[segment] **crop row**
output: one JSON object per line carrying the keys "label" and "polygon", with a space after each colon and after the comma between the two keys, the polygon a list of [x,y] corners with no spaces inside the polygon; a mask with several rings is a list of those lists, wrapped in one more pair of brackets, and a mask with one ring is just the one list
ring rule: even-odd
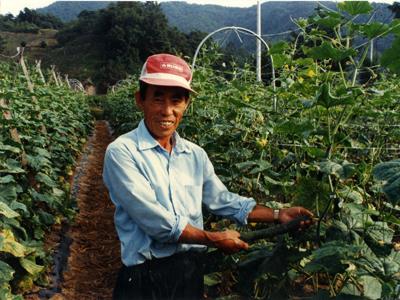
{"label": "crop row", "polygon": [[[25,76],[19,63],[0,63],[0,99],[1,103],[0,116],[0,299],[23,299],[21,295],[35,285],[45,286],[50,282],[46,271],[51,264],[51,245],[46,244],[46,236],[54,226],[59,225],[73,217],[76,205],[69,195],[70,181],[74,163],[82,148],[91,129],[92,120],[84,93],[72,91],[67,85],[53,78],[50,73],[45,72],[44,77],[37,69],[31,68]],[[28,85],[27,78],[33,85]]]}

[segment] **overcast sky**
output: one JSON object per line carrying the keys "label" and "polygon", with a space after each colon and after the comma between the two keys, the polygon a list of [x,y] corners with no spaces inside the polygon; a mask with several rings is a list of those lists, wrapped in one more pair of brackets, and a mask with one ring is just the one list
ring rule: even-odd
{"label": "overcast sky", "polygon": [[[26,7],[33,9],[47,6],[56,0],[0,0],[0,14],[12,13],[14,15],[18,14],[20,10]],[[256,4],[258,0],[189,0],[185,2],[191,3],[206,4],[214,4],[226,6],[243,7],[248,7]],[[393,3],[393,0],[377,0],[373,2],[380,2]],[[260,2],[266,2],[265,0]]]}

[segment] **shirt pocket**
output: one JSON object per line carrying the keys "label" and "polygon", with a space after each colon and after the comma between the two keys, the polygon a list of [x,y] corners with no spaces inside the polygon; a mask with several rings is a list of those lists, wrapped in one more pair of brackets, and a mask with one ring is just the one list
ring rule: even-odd
{"label": "shirt pocket", "polygon": [[186,185],[184,186],[185,190],[185,194],[184,205],[188,214],[189,215],[191,219],[195,219],[199,218],[202,214],[202,186],[198,185]]}

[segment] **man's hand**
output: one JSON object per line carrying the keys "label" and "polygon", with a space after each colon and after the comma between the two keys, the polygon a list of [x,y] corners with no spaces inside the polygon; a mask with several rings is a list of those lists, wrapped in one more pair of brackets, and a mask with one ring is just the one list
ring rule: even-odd
{"label": "man's hand", "polygon": [[221,250],[226,254],[232,254],[237,252],[241,250],[247,250],[249,246],[248,244],[240,239],[240,233],[234,230],[228,230],[220,232],[206,232],[207,237],[211,243],[209,244],[213,247],[217,248]]}
{"label": "man's hand", "polygon": [[279,213],[279,222],[282,223],[286,223],[291,221],[299,217],[304,216],[308,216],[310,220],[302,221],[300,224],[300,229],[305,228],[306,228],[312,224],[312,220],[313,214],[308,210],[302,207],[292,207],[285,209],[281,209]]}
{"label": "man's hand", "polygon": [[179,243],[200,244],[205,245],[216,248],[221,249],[224,253],[229,254],[235,253],[241,250],[248,250],[248,244],[240,239],[240,233],[234,230],[230,230],[215,232],[211,232],[200,229],[188,224],[183,231],[178,241]]}

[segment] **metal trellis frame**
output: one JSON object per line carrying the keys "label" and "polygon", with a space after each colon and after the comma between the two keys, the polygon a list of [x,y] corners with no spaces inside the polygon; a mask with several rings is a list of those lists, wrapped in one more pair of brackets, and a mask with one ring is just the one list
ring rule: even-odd
{"label": "metal trellis frame", "polygon": [[[224,31],[234,31],[239,37],[239,33],[244,33],[249,34],[255,37],[256,38],[265,46],[269,52],[270,48],[266,42],[261,36],[254,32],[248,29],[242,27],[232,26],[226,26],[228,27],[223,27],[212,32],[207,35],[199,44],[195,52],[192,63],[192,69],[194,73],[197,57],[201,48],[208,39],[215,34]],[[275,75],[275,71],[274,66],[273,59],[272,55],[268,55],[270,56],[271,63],[272,81],[272,85],[274,93],[273,100],[273,108],[275,112],[277,109],[277,101],[275,93],[276,89],[275,80],[276,80]]]}
{"label": "metal trellis frame", "polygon": [[69,86],[74,90],[77,91],[85,92],[84,86],[83,85],[79,80],[75,79],[71,79],[67,78]]}

